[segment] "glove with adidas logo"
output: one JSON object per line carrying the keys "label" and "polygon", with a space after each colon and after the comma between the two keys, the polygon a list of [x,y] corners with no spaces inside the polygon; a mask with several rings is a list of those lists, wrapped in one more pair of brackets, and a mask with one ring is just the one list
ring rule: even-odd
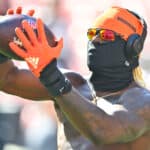
{"label": "glove with adidas logo", "polygon": [[15,52],[15,53],[26,61],[30,69],[36,77],[38,77],[42,83],[43,83],[50,93],[51,95],[55,97],[68,92],[71,90],[71,85],[70,83],[60,71],[57,67],[57,62],[56,60],[60,55],[63,45],[63,40],[62,38],[58,41],[56,46],[55,47],[51,47],[48,43],[45,32],[43,23],[41,19],[37,19],[36,25],[37,31],[37,36],[36,34],[32,28],[25,19],[22,23],[22,25],[27,34],[27,36],[20,28],[16,28],[16,34],[23,44],[24,49],[20,47],[13,42],[10,42],[9,45],[13,52]]}
{"label": "glove with adidas logo", "polygon": [[[23,44],[23,46],[25,49],[25,50],[21,48],[16,44],[14,42],[10,42],[9,45],[11,48],[15,53],[26,61],[34,75],[38,77],[40,76],[40,73],[46,65],[50,63],[53,59],[57,58],[60,56],[61,50],[63,46],[63,40],[58,41],[58,43],[56,47],[50,47],[47,41],[44,31],[43,23],[42,23],[41,19],[37,19],[37,27],[38,37],[37,37],[32,28],[28,23],[26,20],[22,22],[22,25],[27,34],[27,37],[20,28],[16,28],[16,31],[15,29],[16,34]],[[30,42],[29,40],[30,38]]]}

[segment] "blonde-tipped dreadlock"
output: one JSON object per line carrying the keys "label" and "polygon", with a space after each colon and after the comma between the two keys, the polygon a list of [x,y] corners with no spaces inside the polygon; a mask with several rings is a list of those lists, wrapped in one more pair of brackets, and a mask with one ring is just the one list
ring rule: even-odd
{"label": "blonde-tipped dreadlock", "polygon": [[142,74],[142,70],[140,66],[137,66],[133,71],[133,77],[136,82],[140,85],[144,87],[146,87],[146,85],[143,78]]}

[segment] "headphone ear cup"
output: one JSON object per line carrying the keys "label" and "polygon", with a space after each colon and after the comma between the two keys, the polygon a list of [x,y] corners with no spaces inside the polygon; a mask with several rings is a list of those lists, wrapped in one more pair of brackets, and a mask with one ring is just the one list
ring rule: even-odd
{"label": "headphone ear cup", "polygon": [[141,51],[143,47],[142,41],[141,37],[137,34],[134,34],[130,36],[129,37],[127,41],[126,48],[126,52],[125,52],[128,58],[132,58],[138,56],[138,55]]}

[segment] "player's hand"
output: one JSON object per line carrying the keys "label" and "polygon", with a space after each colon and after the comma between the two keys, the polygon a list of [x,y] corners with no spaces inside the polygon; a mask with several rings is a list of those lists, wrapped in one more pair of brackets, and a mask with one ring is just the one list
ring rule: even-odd
{"label": "player's hand", "polygon": [[53,60],[58,58],[60,55],[63,45],[63,40],[61,39],[57,42],[57,46],[55,47],[51,47],[48,43],[45,32],[43,23],[41,19],[37,19],[36,25],[37,31],[37,36],[36,34],[32,28],[28,23],[28,22],[24,20],[22,23],[22,25],[27,34],[27,36],[20,28],[16,28],[15,33],[16,31],[16,34],[23,44],[24,49],[17,46],[14,42],[10,42],[9,45],[12,50],[13,51],[19,56],[25,60],[30,68],[34,75],[38,77],[40,76],[40,72]]}
{"label": "player's hand", "polygon": [[[16,8],[16,10],[9,8],[6,13],[8,15],[18,14],[22,14],[22,6],[21,8],[20,6]],[[31,16],[33,16],[35,11],[33,10],[35,9],[31,9],[30,11],[29,9],[26,15]]]}

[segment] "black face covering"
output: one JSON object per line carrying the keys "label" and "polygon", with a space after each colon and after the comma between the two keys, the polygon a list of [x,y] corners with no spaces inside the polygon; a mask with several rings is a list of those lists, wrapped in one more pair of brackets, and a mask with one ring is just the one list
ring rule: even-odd
{"label": "black face covering", "polygon": [[116,91],[122,89],[126,87],[133,81],[133,77],[132,73],[133,67],[137,66],[138,64],[137,58],[136,61],[132,61],[128,60],[127,59],[125,55],[125,50],[126,42],[120,38],[115,41],[116,42],[102,43],[94,43],[90,41],[89,40],[88,47],[88,66],[91,71],[92,71],[92,75],[90,81],[92,82],[93,86],[96,91],[100,90],[101,91]]}

